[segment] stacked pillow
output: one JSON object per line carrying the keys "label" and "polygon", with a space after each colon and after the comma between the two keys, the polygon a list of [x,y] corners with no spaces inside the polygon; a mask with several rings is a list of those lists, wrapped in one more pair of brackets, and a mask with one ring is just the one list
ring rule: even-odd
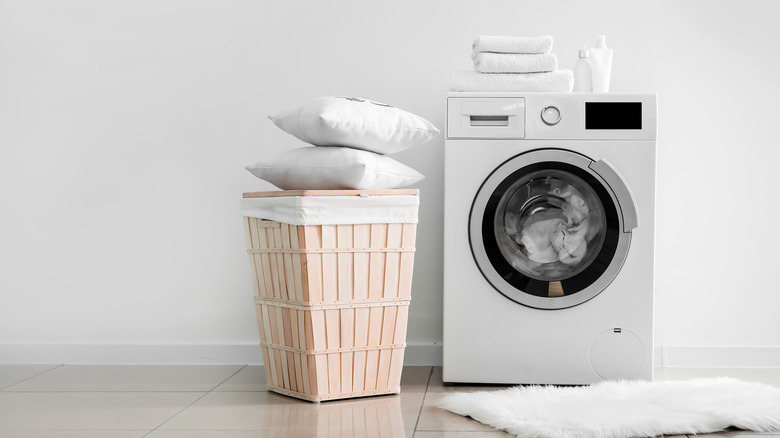
{"label": "stacked pillow", "polygon": [[439,130],[425,119],[389,105],[368,100],[349,97],[321,97],[300,106],[269,117],[278,127],[301,140],[315,146],[296,149],[265,159],[246,167],[252,174],[284,190],[307,189],[389,189],[407,186],[423,179],[424,175],[383,154],[391,154],[425,143],[439,134]]}

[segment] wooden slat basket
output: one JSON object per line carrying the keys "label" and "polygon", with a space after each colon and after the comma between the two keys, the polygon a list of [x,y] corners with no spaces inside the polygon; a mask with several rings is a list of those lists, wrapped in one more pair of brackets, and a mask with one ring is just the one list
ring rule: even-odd
{"label": "wooden slat basket", "polygon": [[411,290],[416,228],[416,223],[387,223],[320,225],[295,225],[245,216],[244,223],[255,294],[255,303],[265,371],[269,390],[310,401],[321,401],[399,392]]}

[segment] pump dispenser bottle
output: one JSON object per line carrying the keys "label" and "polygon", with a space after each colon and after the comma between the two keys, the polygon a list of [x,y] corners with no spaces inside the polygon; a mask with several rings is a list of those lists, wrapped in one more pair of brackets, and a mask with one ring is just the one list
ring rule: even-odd
{"label": "pump dispenser bottle", "polygon": [[597,37],[597,41],[596,46],[590,49],[590,54],[592,70],[592,83],[594,92],[608,92],[609,90],[613,49],[607,48],[606,43],[606,37],[603,35]]}
{"label": "pump dispenser bottle", "polygon": [[587,47],[583,47],[583,49],[579,51],[579,57],[574,68],[574,83],[573,92],[593,92],[592,77],[592,68]]}

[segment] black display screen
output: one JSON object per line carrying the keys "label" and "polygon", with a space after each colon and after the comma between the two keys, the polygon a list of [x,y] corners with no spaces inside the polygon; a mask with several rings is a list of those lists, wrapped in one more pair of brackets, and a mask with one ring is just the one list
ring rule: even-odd
{"label": "black display screen", "polygon": [[642,129],[642,102],[586,102],[585,121],[585,128],[596,130],[625,130]]}

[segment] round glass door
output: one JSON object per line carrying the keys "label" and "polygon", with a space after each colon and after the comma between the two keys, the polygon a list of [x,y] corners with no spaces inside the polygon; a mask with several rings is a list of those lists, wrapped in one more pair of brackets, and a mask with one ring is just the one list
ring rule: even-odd
{"label": "round glass door", "polygon": [[475,259],[484,276],[498,291],[518,303],[537,308],[554,309],[570,307],[586,301],[598,294],[612,281],[622,265],[630,242],[630,233],[623,233],[618,201],[609,186],[589,167],[591,160],[579,154],[563,150],[545,149],[519,155],[507,161],[489,176],[480,189],[472,207],[469,228],[470,242]]}

